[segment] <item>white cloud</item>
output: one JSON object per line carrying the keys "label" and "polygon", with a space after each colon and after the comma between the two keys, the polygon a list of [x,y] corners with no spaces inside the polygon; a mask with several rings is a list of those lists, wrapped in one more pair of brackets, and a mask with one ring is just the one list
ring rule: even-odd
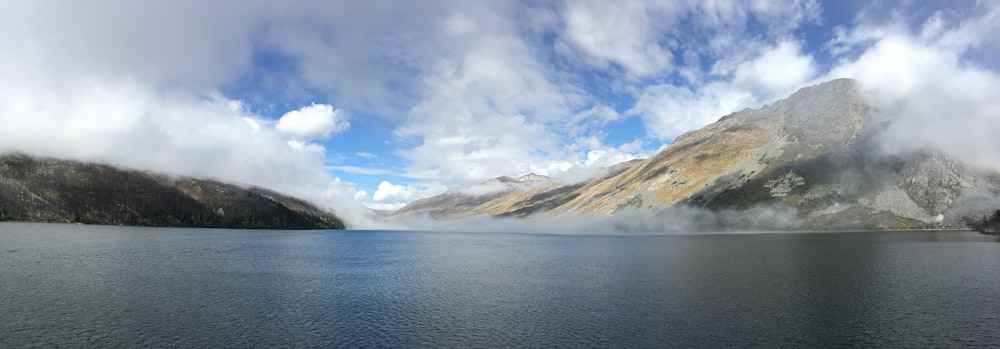
{"label": "white cloud", "polygon": [[129,78],[93,77],[84,78],[68,76],[61,80],[41,73],[37,79],[0,79],[0,99],[11,102],[0,105],[0,152],[18,151],[35,155],[115,164],[126,167],[175,174],[218,179],[239,184],[257,185],[306,199],[325,207],[334,209],[354,227],[363,227],[369,224],[361,213],[359,204],[351,200],[351,195],[336,195],[328,188],[352,185],[330,177],[323,168],[322,148],[310,143],[301,144],[302,152],[290,147],[285,137],[269,127],[261,127],[263,117],[248,112],[238,100],[229,99],[214,91],[195,93],[187,89],[172,89]]}
{"label": "white cloud", "polygon": [[489,180],[481,183],[467,186],[463,186],[454,190],[463,194],[476,196],[500,192],[514,188],[512,184],[493,180]]}
{"label": "white cloud", "polygon": [[468,16],[460,13],[457,13],[450,16],[444,20],[444,30],[447,35],[460,35],[473,34],[478,31],[478,26],[474,20]]}
{"label": "white cloud", "polygon": [[751,0],[749,6],[752,12],[761,19],[761,22],[770,27],[770,32],[786,32],[798,28],[805,23],[813,23],[821,21],[823,9],[819,2],[814,0],[777,1],[765,0]]}
{"label": "white cloud", "polygon": [[685,132],[694,130],[716,121],[723,116],[747,108],[754,108],[777,99],[783,98],[812,81],[817,70],[812,56],[801,52],[801,46],[794,42],[782,41],[759,50],[755,56],[750,56],[745,61],[725,62],[733,67],[722,69],[714,67],[722,77],[708,83],[693,83],[689,88],[670,84],[648,85],[642,89],[633,108],[627,111],[625,115],[638,115],[642,117],[650,135],[659,139],[671,140]]}
{"label": "white cloud", "polygon": [[[635,0],[611,2],[603,1],[573,0],[566,3],[562,36],[566,43],[557,42],[557,47],[570,47],[576,49],[564,50],[565,55],[574,57],[582,54],[584,63],[604,69],[610,63],[620,65],[628,77],[656,77],[678,68],[681,75],[697,75],[702,56],[713,60],[744,60],[744,52],[752,52],[755,47],[786,39],[803,24],[819,22],[822,9],[817,1],[807,0],[777,3],[766,1],[675,1]],[[752,24],[763,27],[763,33],[755,35],[748,34],[747,27]],[[677,61],[684,65],[676,68]]]}
{"label": "white cloud", "polygon": [[412,200],[415,196],[413,191],[410,191],[408,186],[398,185],[394,185],[387,181],[382,181],[373,195],[373,200],[378,201],[405,201]]}
{"label": "white cloud", "polygon": [[275,126],[277,131],[305,140],[314,139],[325,139],[334,134],[340,133],[349,128],[350,124],[347,120],[346,113],[339,109],[334,109],[331,105],[325,104],[312,104],[312,105],[288,112],[281,117]]}
{"label": "white cloud", "polygon": [[560,160],[559,135],[552,131],[578,102],[576,89],[559,84],[534,57],[531,47],[511,33],[510,23],[495,23],[492,13],[486,13],[487,18],[474,17],[479,31],[477,36],[452,38],[456,47],[465,47],[453,57],[439,61],[425,77],[426,95],[409,113],[406,120],[394,133],[397,137],[418,142],[418,146],[400,151],[400,155],[411,161],[408,176],[457,184],[470,184],[501,175],[518,175],[532,172]]}
{"label": "white cloud", "polygon": [[567,123],[566,130],[570,137],[575,137],[586,134],[603,127],[613,122],[619,121],[623,118],[617,111],[605,105],[598,105],[586,110],[582,111],[573,116]]}
{"label": "white cloud", "polygon": [[[604,143],[606,127],[624,119],[613,107],[599,103],[591,103],[571,73],[558,71],[563,68],[538,55],[537,44],[518,35],[517,22],[505,16],[488,12],[456,14],[442,21],[442,31],[446,33],[453,49],[424,74],[425,92],[422,101],[410,110],[404,123],[396,129],[395,136],[406,141],[414,141],[417,145],[398,152],[411,162],[406,175],[415,178],[438,181],[456,186],[468,185],[499,176],[518,176],[531,173],[554,176],[594,166],[604,166],[617,159],[631,159],[643,154],[642,149],[626,151]],[[552,16],[540,16],[546,19],[532,30],[560,29],[552,24]]]}
{"label": "white cloud", "polygon": [[365,205],[371,208],[381,210],[396,210],[417,199],[434,195],[439,194],[445,191],[443,186],[437,185],[405,185],[393,184],[387,181],[381,181],[377,189],[372,195],[372,201],[366,201]]}
{"label": "white cloud", "polygon": [[[599,65],[609,62],[621,65],[629,72],[641,76],[659,73],[668,70],[672,64],[673,56],[669,49],[664,48],[659,42],[660,29],[672,25],[673,10],[661,11],[650,3],[639,1],[568,1],[565,11],[565,34],[568,41],[585,53],[597,59],[593,62]],[[674,2],[659,2],[663,5],[670,5]]]}
{"label": "white cloud", "polygon": [[378,158],[378,156],[374,154],[368,152],[362,151],[363,152],[359,152],[355,153],[356,156],[368,159],[374,159]]}
{"label": "white cloud", "polygon": [[354,196],[354,199],[360,201],[366,199],[368,194],[367,191],[363,190],[360,190],[356,192]]}
{"label": "white cloud", "polygon": [[24,81],[0,80],[0,97],[13,102],[0,104],[0,121],[5,127],[0,128],[0,152],[18,151],[36,155],[116,164],[127,167],[176,174],[221,179],[229,182],[262,186],[312,201],[324,207],[333,209],[355,227],[367,225],[359,205],[353,201],[354,185],[329,176],[323,168],[322,158],[311,152],[296,151],[287,145],[284,137],[268,128],[260,128],[246,121],[260,118],[233,106],[235,101],[216,95],[194,96],[184,92],[164,92],[137,82],[96,79],[81,80],[77,79],[55,86]]}
{"label": "white cloud", "polygon": [[[793,39],[793,31],[806,23],[818,23],[822,9],[816,1],[797,1],[780,5],[759,1],[660,2],[654,1],[631,1],[613,4],[599,1],[572,1],[567,4],[562,36],[574,50],[559,51],[566,55],[583,55],[590,65],[605,68],[602,64],[614,63],[624,67],[623,88],[635,96],[636,102],[624,115],[642,117],[649,136],[668,141],[685,132],[699,128],[727,114],[748,107],[754,107],[784,96],[803,86],[816,76],[817,68],[812,56],[802,52],[801,44]],[[659,81],[655,78],[675,69],[678,76],[688,81],[687,85]],[[747,34],[749,25],[763,27],[762,34]],[[651,83],[645,84],[633,77],[646,77]],[[705,62],[709,62],[710,71],[705,71]]]}
{"label": "white cloud", "polygon": [[870,40],[836,40],[860,47],[863,52],[856,60],[850,61],[830,71],[829,77],[850,77],[858,80],[873,103],[890,122],[880,139],[884,150],[893,153],[929,148],[942,150],[958,159],[981,166],[1000,170],[1000,155],[994,151],[1000,147],[1000,102],[996,97],[1000,90],[1000,76],[995,72],[964,61],[963,56],[980,42],[993,39],[982,29],[984,19],[992,19],[998,12],[994,9],[979,16],[957,23],[942,24],[939,19],[928,20],[920,32],[911,34],[897,23],[890,23],[881,28],[857,27],[859,33],[845,32],[843,37],[866,37]]}
{"label": "white cloud", "polygon": [[645,156],[641,153],[642,147],[642,140],[637,140],[633,142],[625,144],[619,147],[613,147],[593,149],[587,152],[586,158],[583,162],[584,167],[608,167]]}
{"label": "white cloud", "polygon": [[127,1],[104,1],[100,4],[90,3],[64,3],[57,1],[40,1],[5,3],[0,18],[0,42],[6,53],[0,63],[0,71],[11,68],[10,72],[56,81],[69,77],[106,76],[122,77],[133,76],[155,84],[171,84],[199,89],[211,89],[227,81],[249,67],[252,30],[262,15],[271,12],[280,13],[280,7],[262,2],[252,3],[219,1],[208,4],[195,1],[177,1],[141,4]]}
{"label": "white cloud", "polygon": [[296,150],[308,152],[313,153],[321,154],[325,153],[325,147],[319,144],[310,142],[304,142],[292,139],[292,140],[287,141],[288,146]]}
{"label": "white cloud", "polygon": [[711,83],[696,90],[664,84],[647,87],[640,95],[634,107],[625,113],[629,115],[638,115],[642,117],[645,123],[647,131],[651,136],[665,140],[671,140],[685,132],[699,128],[710,123],[731,112],[757,104],[757,100],[748,91],[738,88],[728,83]]}
{"label": "white cloud", "polygon": [[748,91],[753,91],[757,95],[768,99],[787,96],[799,88],[805,83],[814,77],[817,69],[811,56],[800,52],[800,45],[793,42],[783,41],[752,60],[741,64],[737,67],[733,77],[733,83]]}
{"label": "white cloud", "polygon": [[328,169],[333,170],[349,173],[355,174],[368,175],[399,175],[388,169],[355,166],[349,165],[335,165],[333,166],[327,166]]}

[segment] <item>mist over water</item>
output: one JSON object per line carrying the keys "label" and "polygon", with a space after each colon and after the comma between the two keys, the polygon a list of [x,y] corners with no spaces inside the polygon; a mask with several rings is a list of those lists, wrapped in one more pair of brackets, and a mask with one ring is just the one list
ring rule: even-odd
{"label": "mist over water", "polygon": [[813,233],[633,236],[373,231],[317,231],[299,232],[173,229],[0,223],[0,315],[0,347],[573,347],[943,347],[1000,345],[1000,308],[995,291],[1000,288],[1000,239],[968,232]]}
{"label": "mist over water", "polygon": [[624,209],[609,216],[565,214],[555,215],[533,215],[526,217],[494,217],[477,215],[450,220],[442,220],[423,215],[403,217],[393,220],[391,224],[397,224],[400,229],[434,231],[475,232],[505,232],[567,234],[651,234],[658,235],[719,233],[724,232],[746,232],[787,230],[795,222],[798,212],[793,208],[771,205],[759,205],[743,210],[714,210],[684,205],[676,205],[668,207],[653,209],[640,209],[632,208]]}

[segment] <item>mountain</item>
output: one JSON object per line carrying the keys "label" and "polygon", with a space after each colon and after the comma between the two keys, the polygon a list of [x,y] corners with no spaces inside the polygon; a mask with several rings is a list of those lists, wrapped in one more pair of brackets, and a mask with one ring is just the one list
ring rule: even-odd
{"label": "mountain", "polygon": [[94,224],[188,227],[279,229],[344,229],[344,224],[339,218],[306,202],[257,187],[246,188],[214,181],[121,169],[112,166],[39,158],[18,154],[0,155],[0,220],[56,222],[74,222]]}
{"label": "mountain", "polygon": [[[395,217],[422,214],[439,219],[459,218],[469,214],[497,215],[505,213],[513,208],[517,208],[519,203],[504,199],[511,198],[520,201],[521,196],[545,192],[558,188],[557,184],[550,182],[548,177],[534,174],[530,174],[515,178],[501,176],[473,186],[448,191],[444,193],[433,197],[417,200],[389,215]],[[540,200],[529,202],[535,205],[540,204]]]}
{"label": "mountain", "polygon": [[881,151],[880,134],[892,121],[867,103],[854,80],[840,79],[801,89],[785,99],[757,109],[748,109],[722,117],[717,122],[678,137],[672,144],[651,158],[620,164],[610,169],[605,176],[574,184],[549,183],[524,188],[513,186],[504,190],[486,194],[464,193],[458,190],[414,202],[398,211],[397,216],[425,213],[441,218],[456,218],[474,214],[494,216],[564,215],[612,215],[618,212],[644,210],[659,214],[680,207],[720,212],[756,215],[764,210],[781,212],[791,218],[774,229],[860,229],[967,228],[970,222],[1000,206],[1000,174],[966,165],[932,149],[889,155]]}

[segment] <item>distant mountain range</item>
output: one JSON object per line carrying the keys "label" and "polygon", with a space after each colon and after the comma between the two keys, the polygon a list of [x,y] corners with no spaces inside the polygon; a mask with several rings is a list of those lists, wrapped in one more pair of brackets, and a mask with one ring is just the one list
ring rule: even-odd
{"label": "distant mountain range", "polygon": [[0,220],[151,226],[274,229],[344,229],[344,224],[339,218],[304,201],[286,196],[259,187],[242,187],[209,180],[181,177],[123,169],[112,166],[34,157],[20,154],[0,155]]}
{"label": "distant mountain range", "polygon": [[[840,230],[851,229],[968,228],[973,221],[1000,208],[1000,173],[967,165],[930,148],[891,156],[879,151],[878,136],[888,123],[862,97],[855,80],[841,79],[802,89],[787,98],[764,107],[731,114],[701,129],[684,134],[651,159],[629,161],[610,168],[605,176],[571,184],[557,183],[538,175],[516,179],[503,177],[414,202],[393,213],[391,217],[426,215],[440,219],[454,219],[473,215],[526,217],[540,215],[611,215],[624,212],[646,211],[666,217],[680,208],[761,216],[765,212],[782,211],[782,221],[747,228]],[[759,225],[751,216],[725,223]]]}

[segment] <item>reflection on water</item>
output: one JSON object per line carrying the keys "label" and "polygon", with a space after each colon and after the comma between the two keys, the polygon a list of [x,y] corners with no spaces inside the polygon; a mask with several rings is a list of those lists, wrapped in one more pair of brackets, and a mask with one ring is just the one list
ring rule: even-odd
{"label": "reflection on water", "polygon": [[283,232],[137,228],[0,223],[0,315],[0,347],[46,346],[91,347],[201,346],[218,347],[428,347],[743,347],[920,346],[939,347],[1000,345],[1000,304],[997,299],[1000,246],[996,237],[962,232],[819,233],[673,236],[592,236],[386,232]]}

